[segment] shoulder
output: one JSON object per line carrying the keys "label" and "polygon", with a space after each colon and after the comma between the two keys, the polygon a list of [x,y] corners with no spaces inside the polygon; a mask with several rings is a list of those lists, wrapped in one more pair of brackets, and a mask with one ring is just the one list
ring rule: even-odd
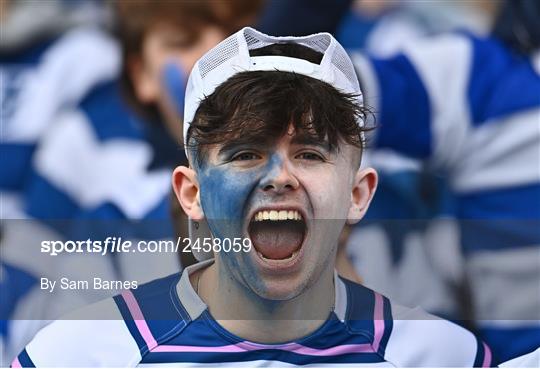
{"label": "shoulder", "polygon": [[475,335],[466,329],[456,324],[430,314],[417,307],[413,309],[404,307],[397,304],[392,304],[393,330],[386,349],[386,353],[389,360],[401,366],[452,366],[456,367],[467,366],[491,366],[491,353],[487,345],[477,339]]}
{"label": "shoulder", "polygon": [[90,367],[105,366],[132,366],[140,360],[140,355],[137,344],[128,329],[114,300],[109,298],[71,313],[43,328],[26,347],[16,360],[23,366],[66,367],[86,366]]}
{"label": "shoulder", "polygon": [[390,362],[400,367],[408,367],[431,366],[435,367],[448,366],[456,367],[467,366],[489,366],[491,362],[491,354],[488,347],[480,341],[469,331],[451,322],[429,314],[419,308],[412,309],[396,304],[386,297],[354,282],[344,280],[347,291],[347,311],[345,318],[350,331],[371,337],[373,350]]}
{"label": "shoulder", "polygon": [[38,333],[16,360],[21,366],[68,367],[102,367],[132,367],[137,365],[147,353],[159,344],[179,333],[187,323],[179,310],[180,304],[174,294],[179,275],[173,275],[144,284],[133,290],[125,291],[121,294],[77,310],[50,324]]}
{"label": "shoulder", "polygon": [[524,355],[515,358],[505,362],[499,365],[500,367],[507,368],[532,368],[539,367],[540,361],[540,347],[534,351]]}

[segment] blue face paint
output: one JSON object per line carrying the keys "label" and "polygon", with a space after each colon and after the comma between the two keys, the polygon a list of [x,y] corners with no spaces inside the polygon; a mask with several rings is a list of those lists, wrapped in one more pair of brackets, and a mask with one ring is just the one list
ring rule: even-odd
{"label": "blue face paint", "polygon": [[[275,176],[279,175],[283,161],[278,154],[273,153],[266,164],[258,166],[252,169],[236,169],[229,163],[220,166],[216,166],[206,163],[197,168],[198,179],[201,189],[201,203],[206,217],[209,222],[213,220],[222,220],[235,222],[244,220],[247,215],[248,207],[251,196],[260,185]],[[240,233],[226,235],[226,237],[241,237]],[[215,237],[222,233],[215,229],[211,229],[216,232]]]}
{"label": "blue face paint", "polygon": [[162,82],[179,116],[182,117],[184,108],[185,96],[185,88],[187,83],[187,79],[186,74],[177,63],[170,61],[164,67],[162,73]]}
{"label": "blue face paint", "polygon": [[[257,199],[257,189],[264,185],[267,181],[279,174],[283,161],[277,153],[273,153],[265,165],[260,165],[252,169],[237,169],[230,163],[219,165],[205,163],[196,168],[201,192],[201,204],[213,236],[222,240],[226,238],[244,237],[243,227],[248,211]],[[236,272],[251,285],[256,285],[259,290],[264,289],[261,278],[252,264],[249,257],[243,253],[229,252],[223,252],[218,254],[229,269]]]}

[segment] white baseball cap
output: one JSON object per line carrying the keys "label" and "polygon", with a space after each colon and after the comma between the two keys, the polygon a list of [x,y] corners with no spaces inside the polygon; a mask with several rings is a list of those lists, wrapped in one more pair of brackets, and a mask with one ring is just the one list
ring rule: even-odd
{"label": "white baseball cap", "polygon": [[[352,62],[343,48],[330,33],[321,33],[300,37],[277,37],[269,36],[249,27],[245,27],[224,40],[209,51],[197,61],[190,74],[186,88],[183,130],[184,143],[187,147],[187,135],[189,127],[202,100],[213,93],[217,87],[237,73],[248,71],[277,71],[292,72],[308,76],[328,83],[340,91],[358,96],[358,105],[363,103],[360,87]],[[320,64],[315,64],[303,59],[284,56],[250,56],[249,51],[278,43],[289,43],[301,45],[323,54]],[[206,221],[196,222],[190,220],[189,227],[192,242],[199,238],[202,245],[204,239],[212,236]],[[191,249],[197,260],[202,261],[213,257],[213,252]],[[359,118],[358,124],[363,126],[364,122]]]}
{"label": "white baseball cap", "polygon": [[[358,95],[358,104],[362,104],[362,96],[358,80],[352,62],[344,49],[330,33],[321,33],[300,37],[277,37],[269,36],[249,27],[245,27],[221,42],[209,51],[197,61],[190,74],[186,88],[183,130],[184,143],[187,144],[187,134],[189,127],[202,100],[214,92],[216,88],[237,73],[248,71],[276,71],[292,72],[308,76],[328,83],[342,92]],[[249,51],[277,43],[289,43],[303,45],[324,55],[319,65],[303,59],[284,56],[250,56]],[[363,125],[363,121],[359,120],[358,124]]]}

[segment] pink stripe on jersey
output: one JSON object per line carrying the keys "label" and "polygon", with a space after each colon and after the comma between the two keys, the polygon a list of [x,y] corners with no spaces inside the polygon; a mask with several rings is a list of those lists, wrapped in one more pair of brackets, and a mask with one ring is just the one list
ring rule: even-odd
{"label": "pink stripe on jersey", "polygon": [[318,349],[304,346],[300,344],[294,343],[279,345],[266,345],[249,342],[242,342],[237,344],[238,346],[250,351],[265,349],[276,349],[305,355],[316,356],[333,356],[351,353],[358,353],[373,352],[372,348],[370,344],[356,344],[340,345],[323,349]]}
{"label": "pink stripe on jersey", "polygon": [[295,353],[296,354],[316,356],[333,356],[347,354],[374,352],[370,344],[359,344],[341,345],[322,349],[318,349],[301,345],[297,343],[291,343],[283,345],[262,345],[249,342],[242,342],[238,344],[241,348],[243,346],[247,348],[251,351],[255,350],[268,349],[282,350]]}
{"label": "pink stripe on jersey", "polygon": [[16,357],[11,364],[11,367],[14,368],[22,368],[22,366],[18,358],[19,357]]}
{"label": "pink stripe on jersey", "polygon": [[490,367],[491,365],[492,356],[491,351],[489,347],[486,343],[483,343],[484,351],[484,358],[483,362],[482,367]]}
{"label": "pink stripe on jersey", "polygon": [[160,345],[153,349],[152,352],[198,352],[221,353],[230,353],[243,352],[248,351],[236,345],[216,346],[212,347],[202,346],[194,346],[172,345]]}
{"label": "pink stripe on jersey", "polygon": [[145,320],[142,312],[131,290],[127,290],[122,293],[122,295],[135,322],[135,323],[149,350],[151,350],[157,346],[157,343],[152,334]]}
{"label": "pink stripe on jersey", "polygon": [[257,344],[249,342],[241,342],[234,345],[208,347],[202,346],[188,346],[162,345],[155,348],[151,352],[208,352],[231,353],[254,351],[268,349],[282,350],[298,354],[314,356],[332,356],[355,353],[372,353],[373,351],[371,344],[355,344],[343,345],[322,349],[311,348],[295,343],[280,345],[269,345]]}
{"label": "pink stripe on jersey", "polygon": [[381,341],[385,330],[384,313],[383,309],[384,305],[383,296],[375,292],[374,317],[374,330],[373,351],[378,352]]}

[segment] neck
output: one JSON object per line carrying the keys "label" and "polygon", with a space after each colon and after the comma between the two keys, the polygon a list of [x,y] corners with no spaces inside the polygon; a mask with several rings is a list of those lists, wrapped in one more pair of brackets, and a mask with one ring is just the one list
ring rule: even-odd
{"label": "neck", "polygon": [[291,299],[282,301],[270,300],[262,298],[239,283],[235,279],[225,274],[218,261],[192,277],[192,283],[199,296],[207,305],[212,316],[228,331],[247,340],[264,343],[276,343],[298,339],[310,334],[322,325],[327,319],[334,306],[335,301],[334,282],[334,271],[330,262],[317,281],[298,296]]}

